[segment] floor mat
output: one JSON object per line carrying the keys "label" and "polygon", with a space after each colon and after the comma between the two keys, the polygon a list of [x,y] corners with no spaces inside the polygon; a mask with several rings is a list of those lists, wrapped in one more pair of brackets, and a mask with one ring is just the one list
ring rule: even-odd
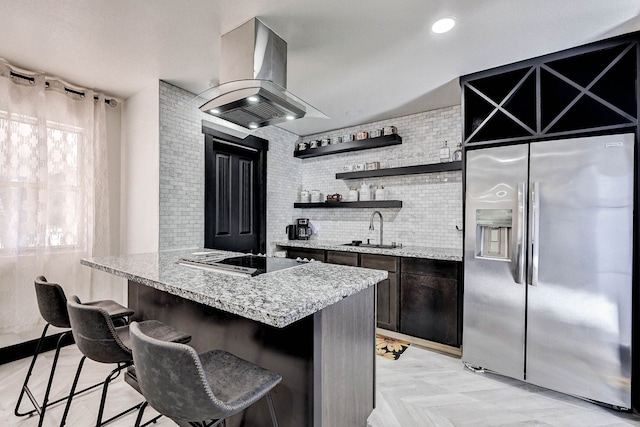
{"label": "floor mat", "polygon": [[389,359],[393,360],[397,360],[404,351],[408,348],[410,344],[409,342],[396,339],[377,334],[376,337],[376,354]]}

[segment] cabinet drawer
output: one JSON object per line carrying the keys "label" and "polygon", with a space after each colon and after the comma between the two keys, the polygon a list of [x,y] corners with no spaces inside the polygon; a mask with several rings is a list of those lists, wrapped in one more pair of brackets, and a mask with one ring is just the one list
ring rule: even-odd
{"label": "cabinet drawer", "polygon": [[299,248],[292,248],[286,247],[287,254],[287,258],[295,259],[299,257],[303,259],[305,258],[309,259],[315,259],[316,261],[320,261],[324,262],[325,260],[324,250],[315,249]]}
{"label": "cabinet drawer", "polygon": [[447,279],[458,280],[458,272],[461,263],[457,261],[448,261],[417,258],[402,258],[401,265],[401,269],[402,273],[416,274]]}
{"label": "cabinet drawer", "polygon": [[399,263],[399,258],[392,256],[377,255],[367,254],[360,254],[361,260],[360,266],[366,268],[385,270],[390,272],[394,272],[398,271]]}
{"label": "cabinet drawer", "polygon": [[336,251],[327,251],[326,256],[326,262],[328,263],[344,265],[353,266],[358,266],[358,254],[356,253]]}

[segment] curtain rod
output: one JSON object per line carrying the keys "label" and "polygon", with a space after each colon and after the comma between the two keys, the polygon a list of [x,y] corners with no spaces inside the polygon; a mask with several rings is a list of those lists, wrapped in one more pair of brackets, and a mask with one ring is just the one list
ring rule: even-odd
{"label": "curtain rod", "polygon": [[[15,71],[10,71],[10,77],[18,78],[29,81],[31,84],[35,84],[35,78],[14,72]],[[85,97],[85,92],[75,90],[64,86],[65,93],[71,93],[77,95],[81,97]],[[116,107],[118,103],[115,99],[109,99],[105,98],[105,104],[106,104],[112,107]],[[45,82],[45,88],[50,86],[49,82]],[[94,96],[94,101],[98,101],[99,98],[96,96]]]}

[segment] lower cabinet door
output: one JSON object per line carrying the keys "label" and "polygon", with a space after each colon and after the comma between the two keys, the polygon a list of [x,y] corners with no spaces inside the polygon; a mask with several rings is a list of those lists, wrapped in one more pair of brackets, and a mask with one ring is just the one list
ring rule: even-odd
{"label": "lower cabinet door", "polygon": [[387,330],[398,331],[398,274],[390,272],[387,280],[377,283],[377,308],[377,327],[387,329]]}
{"label": "lower cabinet door", "polygon": [[452,346],[459,347],[458,328],[458,297],[457,280],[421,275],[403,273],[401,277],[400,302],[400,332],[409,335]]}

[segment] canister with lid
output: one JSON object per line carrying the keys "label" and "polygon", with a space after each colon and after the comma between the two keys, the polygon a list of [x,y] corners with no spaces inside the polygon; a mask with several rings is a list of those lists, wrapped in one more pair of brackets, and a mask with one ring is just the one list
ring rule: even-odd
{"label": "canister with lid", "polygon": [[364,181],[360,187],[359,194],[359,200],[362,201],[367,201],[371,200],[371,189],[370,185],[368,185]]}
{"label": "canister with lid", "polygon": [[349,196],[348,200],[351,201],[357,201],[359,200],[358,193],[358,187],[350,187]]}

